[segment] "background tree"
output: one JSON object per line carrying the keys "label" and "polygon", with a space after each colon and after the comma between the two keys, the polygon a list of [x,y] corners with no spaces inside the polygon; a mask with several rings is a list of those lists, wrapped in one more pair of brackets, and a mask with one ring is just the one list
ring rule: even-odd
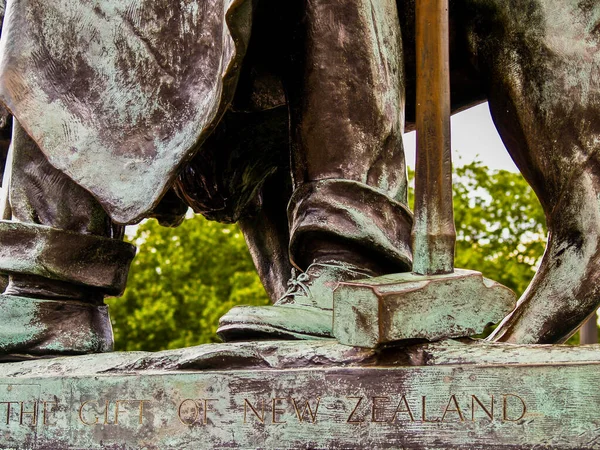
{"label": "background tree", "polygon": [[135,236],[129,240],[139,249],[130,271],[127,289],[123,297],[107,299],[110,307],[117,350],[145,350],[150,351],[183,347],[219,341],[215,333],[219,318],[235,304],[268,304],[268,298],[256,273],[241,232],[235,225],[226,225],[208,221],[199,215],[186,220],[179,228],[166,228],[159,226],[155,220],[150,220],[140,225]]}
{"label": "background tree", "polygon": [[[131,241],[138,246],[139,252],[131,268],[127,290],[122,298],[109,299],[117,350],[155,350],[188,346],[217,341],[215,333],[219,317],[236,304],[267,305],[269,301],[255,271],[242,235],[236,225],[225,225],[208,221],[199,216],[194,216],[175,229],[162,228],[153,220],[141,224]],[[455,219],[457,226],[456,266],[481,271],[484,275],[509,287],[519,295],[524,291],[540,262],[546,242],[546,232],[543,211],[534,193],[518,173],[490,170],[478,161],[455,169],[454,192]]]}
{"label": "background tree", "polygon": [[541,261],[547,239],[547,234],[543,210],[535,194],[520,174],[502,170],[498,171],[490,170],[479,162],[475,162],[455,169],[454,195],[455,219],[457,227],[456,266],[474,269],[514,290],[519,296],[524,292]]}

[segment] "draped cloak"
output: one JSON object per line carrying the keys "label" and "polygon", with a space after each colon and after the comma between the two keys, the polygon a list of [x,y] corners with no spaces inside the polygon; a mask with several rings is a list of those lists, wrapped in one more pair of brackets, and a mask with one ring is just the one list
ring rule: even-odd
{"label": "draped cloak", "polygon": [[155,206],[172,183],[180,167],[190,159],[215,126],[231,101],[250,36],[252,17],[252,1],[243,0],[8,0],[0,43],[0,97],[26,131],[36,142],[52,164],[94,195],[114,221],[125,224],[137,221]]}

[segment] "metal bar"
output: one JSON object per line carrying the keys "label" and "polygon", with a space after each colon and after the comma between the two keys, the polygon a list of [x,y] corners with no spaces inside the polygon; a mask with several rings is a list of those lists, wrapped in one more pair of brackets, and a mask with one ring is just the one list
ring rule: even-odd
{"label": "metal bar", "polygon": [[454,251],[456,236],[453,213],[452,196],[452,174],[450,140],[450,105],[448,0],[416,0],[417,92],[417,139],[415,205],[415,219],[412,232],[413,260],[413,272],[424,275],[451,273],[454,267]]}
{"label": "metal bar", "polygon": [[580,329],[580,345],[593,344],[598,343],[598,326],[597,324],[598,316],[596,312],[583,324],[583,325]]}

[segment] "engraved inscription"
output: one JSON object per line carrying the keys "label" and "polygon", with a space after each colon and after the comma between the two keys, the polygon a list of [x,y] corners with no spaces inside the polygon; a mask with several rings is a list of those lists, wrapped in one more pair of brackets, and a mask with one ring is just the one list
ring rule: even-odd
{"label": "engraved inscription", "polygon": [[268,400],[263,399],[251,401],[244,397],[243,412],[243,424],[249,423],[251,417],[256,423],[283,424],[288,423],[289,419],[293,418],[299,423],[316,423],[321,402],[321,396],[317,396],[305,399],[299,399],[292,397],[275,397]]}
{"label": "engraved inscription", "polygon": [[[139,425],[143,424],[145,404],[149,404],[151,400],[139,400],[119,399],[114,401],[108,400],[101,401],[89,400],[81,402],[78,409],[78,418],[81,423],[88,426],[101,425],[119,425],[119,421],[124,414],[130,417],[134,412]],[[131,424],[131,418],[127,421]]]}
{"label": "engraved inscription", "polygon": [[[503,394],[499,396],[490,395],[486,398],[472,394],[462,396],[455,394],[451,394],[440,401],[439,397],[429,397],[424,395],[417,399],[408,397],[404,394],[396,396],[374,396],[370,397],[358,396],[350,396],[346,398],[349,402],[347,409],[346,423],[357,424],[367,422],[374,423],[419,422],[423,423],[444,422],[464,423],[470,415],[471,422],[479,420],[510,422],[517,422],[524,418],[527,412],[527,407],[523,398],[515,394]],[[420,417],[416,417],[414,411],[420,411]],[[499,399],[501,408],[498,407]]]}
{"label": "engraved inscription", "polygon": [[[418,397],[410,397],[405,394],[378,396],[349,396],[344,398],[345,410],[339,412],[347,424],[359,424],[367,422],[377,424],[390,424],[402,422],[420,423],[445,422],[486,421],[519,422],[527,415],[528,409],[525,400],[516,393],[486,396],[450,394],[441,402],[439,396],[434,400],[425,395]],[[301,398],[283,397],[243,399],[242,410],[242,423],[248,423],[285,425],[291,420],[298,423],[317,423],[320,409],[323,405],[323,396]],[[133,399],[88,399],[77,404],[76,417],[84,426],[108,425],[141,425],[145,424],[146,412],[153,401]],[[47,426],[53,424],[52,418],[61,403],[57,400],[29,401],[16,400],[12,401],[0,401],[0,424],[9,425]],[[205,426],[226,418],[217,413],[220,398],[187,398],[178,402],[175,413],[180,423],[187,426]],[[329,399],[330,404],[336,404],[335,399]]]}
{"label": "engraved inscription", "polygon": [[209,424],[209,412],[210,404],[217,401],[217,399],[186,399],[181,401],[178,407],[177,415],[179,420],[182,424],[190,426],[198,424],[205,425]]}

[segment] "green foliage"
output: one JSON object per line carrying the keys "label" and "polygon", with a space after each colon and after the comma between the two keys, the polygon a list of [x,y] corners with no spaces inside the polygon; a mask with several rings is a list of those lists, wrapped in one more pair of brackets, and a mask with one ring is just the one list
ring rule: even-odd
{"label": "green foliage", "polygon": [[[520,174],[501,170],[491,170],[478,161],[455,168],[453,184],[454,198],[454,212],[457,236],[455,266],[480,271],[487,277],[499,282],[515,291],[519,297],[526,288],[538,266],[544,251],[547,237],[544,214],[535,194]],[[409,174],[410,180],[415,176],[412,170]]]}
{"label": "green foliage", "polygon": [[491,171],[477,162],[455,169],[456,181],[454,187],[455,218],[457,229],[456,266],[474,269],[512,289],[519,295],[526,289],[540,262],[546,245],[547,235],[543,210],[535,194],[520,174],[504,171]]}
{"label": "green foliage", "polygon": [[141,224],[131,242],[138,246],[139,250],[131,268],[126,292],[123,297],[109,299],[117,350],[143,350],[150,351],[183,347],[218,341],[215,333],[219,317],[236,304],[268,304],[268,298],[256,273],[241,232],[235,225],[225,225],[208,221],[199,216],[187,220],[178,228],[162,228],[154,219]]}

